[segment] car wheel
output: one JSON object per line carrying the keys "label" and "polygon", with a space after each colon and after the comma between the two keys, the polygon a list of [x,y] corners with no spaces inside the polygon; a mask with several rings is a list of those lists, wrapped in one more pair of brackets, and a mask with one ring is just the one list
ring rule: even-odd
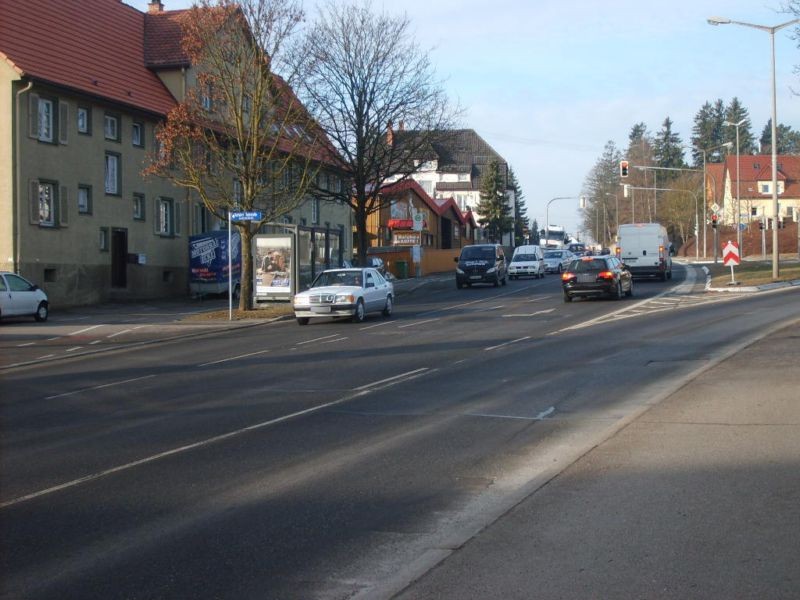
{"label": "car wheel", "polygon": [[564,302],[567,303],[568,303],[572,302],[572,298],[569,294],[565,293],[563,294]]}
{"label": "car wheel", "polygon": [[357,302],[354,313],[351,320],[355,323],[360,323],[364,321],[365,317],[365,309],[363,299],[359,299]]}
{"label": "car wheel", "polygon": [[393,300],[391,296],[387,296],[386,301],[386,303],[382,313],[385,317],[389,317],[392,315],[393,309]]}
{"label": "car wheel", "polygon": [[508,285],[507,284],[507,278],[505,275],[502,279],[501,284],[504,286]]}
{"label": "car wheel", "polygon": [[38,306],[34,317],[37,322],[43,322],[47,320],[49,312],[48,308],[48,304],[42,300]]}
{"label": "car wheel", "polygon": [[667,272],[667,279],[671,280],[672,278],[672,272],[671,270]]}
{"label": "car wheel", "polygon": [[456,286],[459,290],[463,288],[465,286],[461,282],[457,280],[456,282]]}
{"label": "car wheel", "polygon": [[307,317],[299,317],[295,320],[297,320],[298,325],[303,326],[308,324],[309,322],[309,318]]}
{"label": "car wheel", "polygon": [[622,300],[623,296],[623,293],[622,286],[621,282],[618,282],[616,288],[615,294],[614,296],[616,300]]}
{"label": "car wheel", "polygon": [[628,297],[632,297],[633,295],[633,280],[631,279],[630,281],[629,288],[625,294]]}
{"label": "car wheel", "polygon": [[563,269],[562,265],[559,264],[558,266],[557,273],[560,274],[561,274]]}

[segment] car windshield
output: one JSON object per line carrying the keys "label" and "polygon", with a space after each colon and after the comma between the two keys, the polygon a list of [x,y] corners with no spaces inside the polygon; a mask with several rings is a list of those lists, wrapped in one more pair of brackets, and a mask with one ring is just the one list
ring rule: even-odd
{"label": "car windshield", "polygon": [[563,253],[559,252],[549,251],[551,252],[547,252],[544,254],[544,258],[562,258],[562,254]]}
{"label": "car windshield", "polygon": [[326,271],[320,274],[311,287],[334,286],[362,286],[362,275],[361,271],[345,270],[338,270],[336,271]]}
{"label": "car windshield", "polygon": [[495,249],[492,247],[466,247],[462,249],[461,260],[494,260],[495,256]]}
{"label": "car windshield", "polygon": [[512,257],[512,262],[529,262],[536,261],[536,256],[533,254],[519,254]]}
{"label": "car windshield", "polygon": [[576,273],[599,272],[607,269],[606,261],[598,259],[594,259],[592,260],[578,260],[571,263],[569,270]]}

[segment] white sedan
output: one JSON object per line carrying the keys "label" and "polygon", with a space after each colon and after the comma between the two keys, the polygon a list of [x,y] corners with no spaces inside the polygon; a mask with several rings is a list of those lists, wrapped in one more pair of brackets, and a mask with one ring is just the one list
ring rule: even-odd
{"label": "white sedan", "polygon": [[368,312],[381,312],[385,316],[390,317],[393,311],[394,295],[393,284],[386,280],[375,268],[344,268],[326,270],[318,275],[309,289],[294,296],[293,307],[298,324],[306,326],[311,318],[334,317],[349,317],[355,322],[362,322]]}
{"label": "white sedan", "polygon": [[49,305],[47,295],[36,285],[16,274],[3,271],[0,275],[0,318],[12,316],[23,316],[32,315],[39,322],[46,321],[49,313]]}
{"label": "white sedan", "polygon": [[568,250],[546,250],[543,256],[545,267],[545,272],[560,273],[565,270],[575,255]]}

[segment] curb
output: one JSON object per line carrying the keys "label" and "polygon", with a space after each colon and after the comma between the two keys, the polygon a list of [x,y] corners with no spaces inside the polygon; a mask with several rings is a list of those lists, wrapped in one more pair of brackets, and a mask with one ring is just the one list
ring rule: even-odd
{"label": "curb", "polygon": [[706,282],[704,291],[709,292],[747,293],[755,293],[763,291],[769,291],[783,288],[800,286],[800,279],[793,280],[789,281],[764,284],[757,286],[744,286],[714,287],[711,286],[711,274],[706,266],[701,267],[706,274]]}

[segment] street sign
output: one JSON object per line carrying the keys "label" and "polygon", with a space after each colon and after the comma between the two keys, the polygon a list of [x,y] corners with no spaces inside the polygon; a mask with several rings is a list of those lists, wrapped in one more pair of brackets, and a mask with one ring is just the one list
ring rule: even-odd
{"label": "street sign", "polygon": [[715,213],[719,213],[720,209],[720,207],[716,202],[712,204],[710,208]]}
{"label": "street sign", "polygon": [[262,219],[262,215],[261,211],[238,211],[232,212],[230,214],[231,221],[237,222],[238,221],[259,221]]}
{"label": "street sign", "polygon": [[723,258],[723,264],[727,266],[740,265],[740,256],[738,244],[736,242],[728,241],[722,250]]}

